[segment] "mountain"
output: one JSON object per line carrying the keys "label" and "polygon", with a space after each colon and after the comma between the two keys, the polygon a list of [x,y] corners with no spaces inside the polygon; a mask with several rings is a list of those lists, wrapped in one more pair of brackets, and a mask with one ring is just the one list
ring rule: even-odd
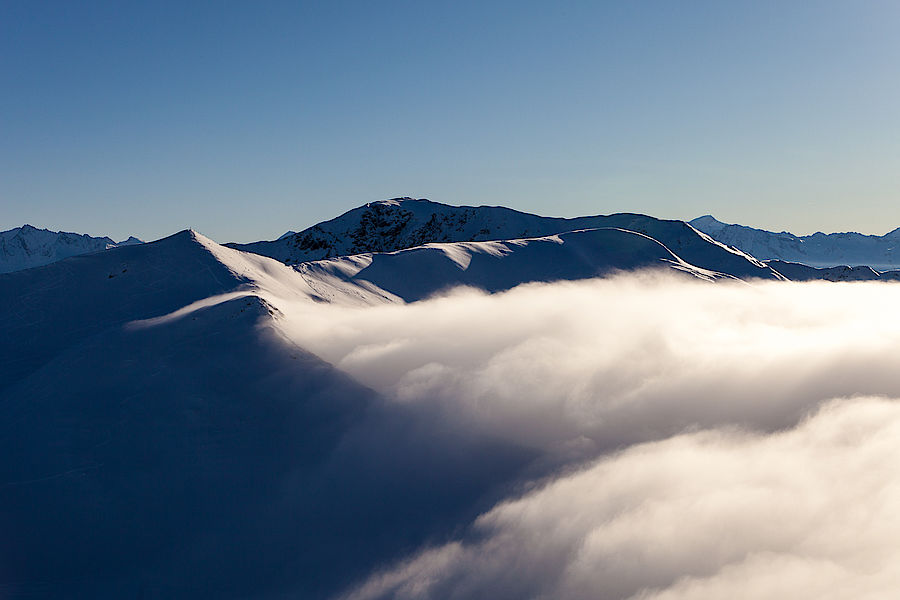
{"label": "mountain", "polygon": [[4,273],[41,266],[72,256],[118,247],[144,243],[134,236],[118,243],[107,237],[93,237],[88,235],[64,232],[55,232],[45,229],[39,229],[27,224],[21,227],[0,232],[0,273]]}
{"label": "mountain", "polygon": [[582,229],[615,228],[636,232],[652,237],[686,262],[702,269],[727,273],[739,277],[773,277],[772,273],[765,265],[742,252],[718,243],[682,221],[669,221],[632,213],[571,218],[544,217],[501,207],[450,206],[422,199],[398,198],[367,204],[295,234],[275,240],[245,244],[225,244],[230,247],[270,257],[288,264],[367,253],[388,252],[439,242],[471,242],[507,240],[543,237]]}
{"label": "mountain", "polygon": [[[641,268],[665,268],[706,280],[739,277],[723,268],[716,270],[701,268],[687,262],[652,237],[623,229],[606,228],[575,231],[540,238],[487,242],[435,243],[388,253],[371,253],[303,263],[295,267],[322,299],[347,296],[349,284],[392,301],[414,302],[459,285],[473,286],[489,292],[505,291],[523,283],[586,279]],[[781,277],[777,272],[744,259],[744,265],[732,270],[744,274],[750,272],[752,277],[774,279]],[[701,262],[712,265],[721,256],[720,247],[707,242],[711,256]]]}
{"label": "mountain", "polygon": [[[349,306],[415,300],[459,282],[498,292],[523,282],[583,278],[622,269],[656,266],[711,280],[722,276],[690,265],[648,235],[617,229],[594,229],[524,240],[427,245],[403,251],[333,259],[291,267],[269,258],[226,248],[191,230],[153,242],[71,257],[46,266],[0,275],[0,453],[11,459],[0,462],[0,587],[3,597],[66,598],[328,597],[351,581],[433,539],[447,537],[492,498],[491,493],[532,460],[534,451],[480,432],[441,430],[427,413],[386,401],[288,338],[289,310],[322,302]],[[721,246],[706,243],[715,255]]]}
{"label": "mountain", "polygon": [[799,263],[814,267],[867,266],[880,271],[900,268],[900,227],[882,236],[868,235],[853,232],[824,234],[820,233],[801,237],[787,232],[776,233],[744,226],[720,222],[709,214],[690,221],[692,226],[722,243],[739,249],[761,260],[776,260]]}
{"label": "mountain", "polygon": [[[433,450],[433,425],[425,445],[420,421],[430,416],[390,403],[290,340],[286,331],[289,311],[327,301],[335,305],[358,306],[418,300],[458,283],[498,292],[525,282],[583,278],[642,267],[667,268],[706,280],[730,276],[691,265],[654,238],[637,232],[607,227],[518,240],[432,244],[390,253],[363,254],[289,266],[270,258],[225,247],[191,230],[161,240],[70,257],[48,265],[0,275],[0,454],[11,459],[0,462],[0,595],[46,598],[192,597],[327,597],[380,562],[393,560],[472,517],[487,492],[531,459],[533,450],[470,432],[452,433]],[[745,262],[740,270],[774,278],[775,272],[695,234],[697,245],[683,244],[696,256],[704,243],[708,263],[728,256]],[[442,477],[451,464],[470,460],[475,451],[479,467],[452,478]]]}
{"label": "mountain", "polygon": [[770,260],[765,263],[792,281],[812,281],[816,280],[837,282],[842,281],[900,281],[900,270],[877,271],[867,266],[859,266],[813,267],[800,263],[794,263],[778,260]]}
{"label": "mountain", "polygon": [[[158,241],[74,257],[43,267],[0,276],[0,455],[0,586],[0,596],[39,598],[193,598],[300,597],[321,598],[371,569],[373,555],[387,559],[424,542],[425,531],[434,531],[433,514],[458,523],[460,507],[472,505],[471,491],[489,486],[496,474],[485,471],[484,481],[442,481],[419,466],[420,459],[398,461],[390,455],[419,456],[411,417],[394,414],[376,394],[284,337],[277,303],[312,302],[313,293],[298,272],[271,259],[224,248],[191,230]],[[370,530],[370,544],[360,546],[354,534]],[[414,496],[405,496],[410,481],[421,482]],[[412,509],[425,505],[435,512],[416,515]],[[496,462],[508,455],[497,448]]]}

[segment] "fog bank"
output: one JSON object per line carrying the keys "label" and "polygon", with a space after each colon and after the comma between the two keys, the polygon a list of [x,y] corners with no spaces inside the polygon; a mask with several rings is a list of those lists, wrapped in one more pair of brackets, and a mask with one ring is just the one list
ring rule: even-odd
{"label": "fog bank", "polygon": [[[347,593],[347,598],[636,598],[647,599],[752,598],[797,595],[836,598],[884,597],[900,583],[893,572],[900,522],[891,509],[900,499],[900,479],[893,465],[900,448],[900,406],[888,398],[900,397],[900,381],[895,374],[900,342],[900,323],[890,317],[900,302],[900,285],[769,282],[710,284],[654,273],[639,273],[589,281],[526,285],[493,296],[465,288],[419,303],[358,309],[324,305],[288,307],[283,325],[291,338],[381,393],[396,410],[418,413],[425,430],[466,432],[535,451],[531,467],[507,473],[508,495],[451,538],[424,546],[399,563],[384,566]],[[478,467],[477,461],[439,475],[451,479]],[[441,446],[437,436],[431,451],[451,455],[460,449]]]}
{"label": "fog bank", "polygon": [[347,599],[396,598],[522,598],[684,600],[734,598],[809,597],[843,599],[891,597],[900,583],[898,572],[900,521],[895,508],[900,500],[900,478],[894,460],[900,450],[900,405],[892,401],[868,399],[832,404],[795,429],[773,435],[748,434],[729,430],[705,431],[638,446],[559,479],[520,498],[502,503],[477,519],[466,541],[456,541],[421,553],[393,569],[378,574],[347,595]]}

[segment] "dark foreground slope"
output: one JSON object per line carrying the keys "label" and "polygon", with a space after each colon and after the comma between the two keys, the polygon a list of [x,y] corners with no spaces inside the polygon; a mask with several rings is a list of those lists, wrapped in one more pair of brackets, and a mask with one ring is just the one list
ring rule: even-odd
{"label": "dark foreground slope", "polygon": [[101,253],[74,257],[39,268],[0,275],[0,332],[0,390],[37,369],[58,353],[85,339],[128,321],[166,314],[195,301],[236,288],[247,281],[233,273],[202,245],[194,232],[184,231],[156,242],[113,249]]}
{"label": "dark foreground slope", "polygon": [[[0,345],[4,368],[0,396],[0,580],[0,597],[57,598],[324,598],[377,567],[474,516],[489,492],[530,453],[486,439],[457,442],[458,433],[429,429],[425,440],[415,411],[399,409],[280,335],[278,310],[260,296],[261,288],[303,282],[298,274],[278,263],[224,249],[190,231],[151,244],[99,253],[0,278],[0,297],[7,303]],[[447,466],[472,461],[474,453],[483,457],[475,470]]]}
{"label": "dark foreground slope", "polygon": [[1,515],[3,576],[7,590],[24,594],[45,593],[50,597],[135,597],[143,589],[157,597],[236,597],[284,584],[284,569],[305,570],[301,560],[305,544],[297,534],[327,540],[310,511],[317,504],[288,489],[293,478],[312,472],[335,447],[342,434],[362,415],[373,394],[299,348],[287,353],[271,331],[257,327],[269,317],[267,308],[257,297],[235,299],[206,309],[180,321],[143,329],[108,331],[73,346],[3,393],[0,432],[0,454],[17,459],[3,462],[0,473],[4,488]]}

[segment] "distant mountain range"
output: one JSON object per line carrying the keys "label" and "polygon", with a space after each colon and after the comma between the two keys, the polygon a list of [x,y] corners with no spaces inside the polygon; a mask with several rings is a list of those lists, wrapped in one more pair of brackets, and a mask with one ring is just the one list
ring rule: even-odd
{"label": "distant mountain range", "polygon": [[94,237],[84,234],[51,231],[46,229],[39,229],[27,224],[24,226],[0,232],[0,273],[4,273],[46,265],[69,257],[116,247],[143,243],[137,238],[132,236],[121,242],[116,242],[108,237]]}
{"label": "distant mountain range", "polygon": [[[708,215],[685,222],[629,213],[568,218],[545,217],[498,206],[451,206],[423,199],[397,198],[372,202],[298,232],[288,231],[276,240],[244,244],[230,243],[225,246],[275,259],[287,265],[365,254],[388,253],[438,243],[504,242],[541,238],[590,229],[617,229],[648,236],[677,258],[696,268],[741,278],[749,277],[840,280],[893,279],[896,274],[882,272],[900,269],[900,227],[881,237],[850,232],[799,236],[786,232],[777,233],[739,225],[723,223]],[[45,265],[68,257],[140,243],[134,236],[118,243],[109,238],[45,230],[27,225],[0,233],[0,274]],[[613,267],[606,258],[593,257],[601,264]]]}
{"label": "distant mountain range", "polygon": [[820,233],[801,237],[787,232],[776,233],[745,226],[720,222],[709,214],[689,221],[689,224],[720,242],[742,250],[760,260],[776,260],[799,263],[815,267],[856,266],[867,266],[880,271],[900,268],[900,227],[882,236],[868,235],[853,232],[824,234]]}

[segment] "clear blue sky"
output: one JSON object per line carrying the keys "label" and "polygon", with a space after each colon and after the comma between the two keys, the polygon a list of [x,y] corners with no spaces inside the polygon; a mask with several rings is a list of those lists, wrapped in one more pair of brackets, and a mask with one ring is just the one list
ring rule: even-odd
{"label": "clear blue sky", "polygon": [[900,225],[900,3],[863,1],[455,2],[57,2],[1,0],[0,5],[0,230],[23,224],[124,237],[132,233],[150,240],[190,226],[220,241],[264,239],[326,219],[370,200],[409,195],[454,204],[499,204],[542,214],[568,216],[626,211],[686,219],[710,212],[722,220],[799,233],[853,229],[880,234]]}

